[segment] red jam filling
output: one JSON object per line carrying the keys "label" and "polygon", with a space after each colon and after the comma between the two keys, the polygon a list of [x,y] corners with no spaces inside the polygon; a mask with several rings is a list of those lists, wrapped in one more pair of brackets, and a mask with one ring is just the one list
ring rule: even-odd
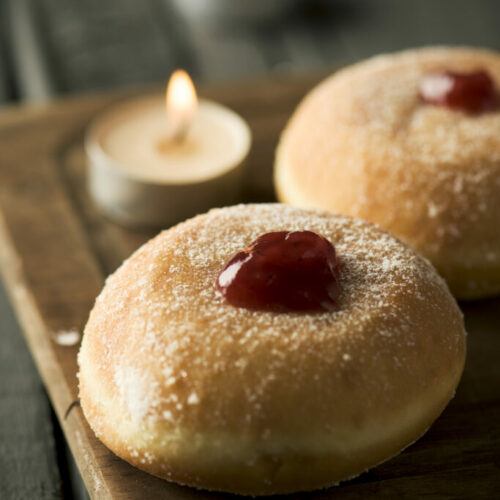
{"label": "red jam filling", "polygon": [[340,292],[339,279],[339,265],[334,246],[325,238],[311,231],[281,231],[263,234],[249,246],[236,254],[231,258],[217,278],[217,286],[227,301],[233,306],[256,310],[280,312],[302,311],[306,312],[335,310]]}
{"label": "red jam filling", "polygon": [[491,110],[497,107],[499,102],[494,82],[490,75],[485,70],[480,70],[468,73],[463,73],[448,71],[428,74],[422,80],[420,86],[420,95],[424,102],[435,105],[444,106],[473,114]]}

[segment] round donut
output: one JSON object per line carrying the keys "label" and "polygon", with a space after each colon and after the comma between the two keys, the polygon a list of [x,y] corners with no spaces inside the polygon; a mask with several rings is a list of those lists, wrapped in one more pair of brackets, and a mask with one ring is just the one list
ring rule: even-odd
{"label": "round donut", "polygon": [[[252,495],[286,493],[326,487],[352,477],[398,453],[424,433],[453,396],[463,369],[465,353],[465,332],[461,313],[442,278],[427,261],[385,232],[363,221],[276,204],[261,204],[216,209],[163,232],[136,251],[107,281],[89,317],[79,355],[79,382],[81,407],[96,436],[113,452],[135,466],[170,481],[205,489]],[[266,232],[306,229],[322,235],[334,244],[341,264],[339,305],[336,310],[317,313],[282,313],[257,311],[229,305],[215,285],[218,274],[232,255]]]}
{"label": "round donut", "polygon": [[458,298],[471,299],[500,293],[500,232],[497,227],[500,216],[500,109],[474,114],[422,102],[419,89],[425,76],[440,71],[470,72],[480,70],[487,71],[500,93],[500,56],[496,52],[465,48],[427,48],[376,57],[338,72],[315,88],[300,104],[282,135],[277,151],[275,166],[275,182],[279,200],[305,208],[318,208],[365,219],[388,230],[431,260]]}

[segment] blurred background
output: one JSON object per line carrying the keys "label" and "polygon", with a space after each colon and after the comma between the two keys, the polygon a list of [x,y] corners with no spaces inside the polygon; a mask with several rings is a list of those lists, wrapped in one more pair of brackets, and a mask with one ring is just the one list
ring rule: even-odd
{"label": "blurred background", "polygon": [[240,79],[277,72],[291,74],[325,70],[378,53],[429,44],[468,44],[500,48],[500,1],[494,0],[140,0],[0,0],[0,102],[39,101],[61,94],[153,82],[164,82],[174,67],[184,67],[200,82]]}

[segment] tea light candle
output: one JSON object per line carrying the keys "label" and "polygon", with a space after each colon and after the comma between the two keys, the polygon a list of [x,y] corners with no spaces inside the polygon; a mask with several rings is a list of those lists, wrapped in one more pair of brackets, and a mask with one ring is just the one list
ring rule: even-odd
{"label": "tea light candle", "polygon": [[89,166],[89,188],[92,198],[105,214],[119,223],[130,226],[168,226],[214,207],[232,204],[239,201],[243,163],[250,149],[251,133],[245,121],[231,110],[217,103],[205,100],[198,101],[195,89],[188,75],[182,71],[176,71],[167,86],[166,101],[160,96],[148,95],[129,100],[113,107],[98,117],[88,131],[85,143]]}

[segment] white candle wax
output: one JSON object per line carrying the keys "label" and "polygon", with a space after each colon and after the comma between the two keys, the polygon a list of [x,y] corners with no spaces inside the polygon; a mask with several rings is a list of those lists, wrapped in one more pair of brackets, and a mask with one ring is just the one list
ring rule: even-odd
{"label": "white candle wax", "polygon": [[168,130],[164,97],[152,95],[140,97],[115,106],[98,117],[90,128],[86,140],[86,150],[89,162],[89,189],[94,200],[108,216],[122,224],[137,226],[169,226],[212,207],[236,203],[239,198],[243,163],[250,148],[251,136],[248,126],[237,114],[225,107],[209,101],[201,100],[184,137],[178,140],[168,136]]}

